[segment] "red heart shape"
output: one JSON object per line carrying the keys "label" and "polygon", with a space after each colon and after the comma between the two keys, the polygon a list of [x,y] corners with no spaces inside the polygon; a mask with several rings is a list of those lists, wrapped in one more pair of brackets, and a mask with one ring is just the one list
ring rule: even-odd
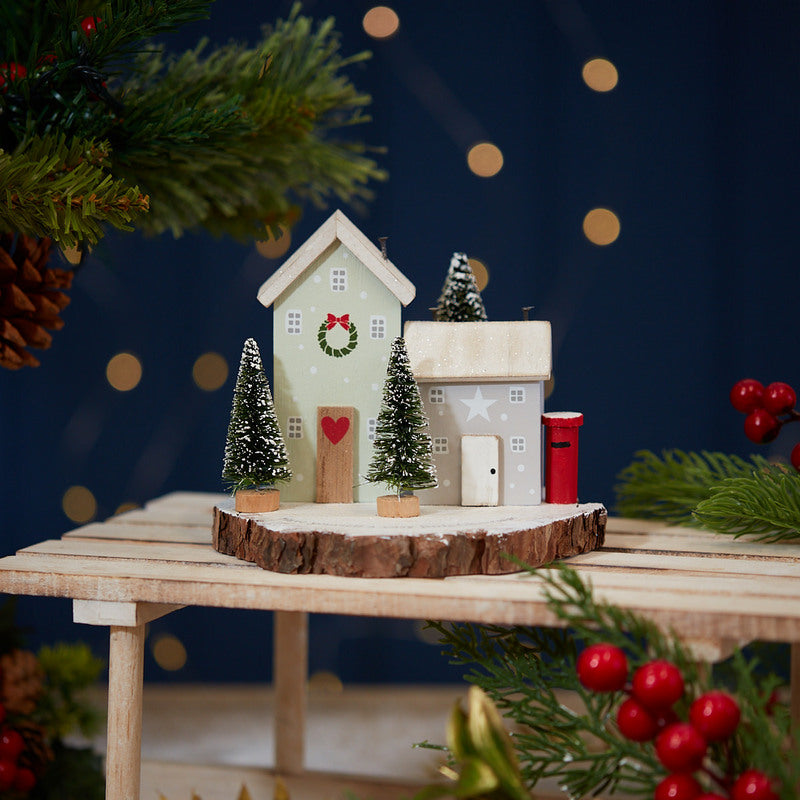
{"label": "red heart shape", "polygon": [[335,420],[331,416],[326,416],[321,419],[321,427],[326,437],[335,445],[343,438],[349,429],[350,425],[350,421],[348,417],[340,417]]}

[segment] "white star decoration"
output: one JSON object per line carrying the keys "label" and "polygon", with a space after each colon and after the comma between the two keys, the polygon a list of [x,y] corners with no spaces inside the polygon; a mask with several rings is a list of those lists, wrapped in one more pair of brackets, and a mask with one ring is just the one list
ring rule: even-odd
{"label": "white star decoration", "polygon": [[476,387],[475,396],[471,399],[462,399],[459,401],[463,403],[470,409],[467,418],[467,422],[475,417],[480,416],[491,422],[488,411],[488,407],[498,401],[494,399],[483,398],[480,387]]}

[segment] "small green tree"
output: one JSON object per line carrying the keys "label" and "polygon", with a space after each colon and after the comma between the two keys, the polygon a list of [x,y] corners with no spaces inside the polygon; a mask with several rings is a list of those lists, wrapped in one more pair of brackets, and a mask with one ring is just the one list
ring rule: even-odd
{"label": "small green tree", "polygon": [[487,316],[476,280],[468,261],[466,254],[455,252],[452,257],[449,268],[435,312],[435,321],[485,321]]}
{"label": "small green tree", "polygon": [[240,489],[263,486],[271,486],[277,482],[290,479],[292,475],[289,465],[288,456],[275,411],[268,381],[265,374],[258,346],[254,339],[250,338],[244,344],[234,393],[232,409],[225,448],[222,478],[231,485],[234,493]]}
{"label": "small green tree", "polygon": [[367,481],[384,483],[398,493],[437,486],[435,467],[433,463],[431,438],[427,431],[428,421],[423,409],[420,393],[412,373],[409,358],[403,337],[398,337],[393,341],[387,368],[387,375],[383,388],[382,405],[377,419],[373,455],[366,477]]}

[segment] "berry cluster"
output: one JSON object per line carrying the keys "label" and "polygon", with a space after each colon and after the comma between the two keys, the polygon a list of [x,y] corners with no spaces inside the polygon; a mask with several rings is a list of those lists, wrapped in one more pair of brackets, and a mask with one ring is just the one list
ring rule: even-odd
{"label": "berry cluster", "polygon": [[[578,679],[585,688],[597,692],[625,692],[628,696],[619,706],[616,719],[619,731],[625,738],[640,743],[653,741],[657,758],[669,773],[656,787],[654,800],[779,800],[768,776],[758,770],[748,769],[734,779],[733,775],[723,774],[705,763],[709,743],[726,741],[732,737],[739,725],[740,711],[737,702],[729,695],[720,691],[710,691],[697,698],[689,707],[689,722],[680,720],[672,706],[684,696],[684,679],[678,667],[666,660],[653,660],[635,670],[630,681],[627,657],[621,649],[611,644],[601,643],[584,648],[576,663]],[[702,772],[720,791],[705,791],[693,773]]]}
{"label": "berry cluster", "polygon": [[[4,724],[0,731],[0,792],[12,791],[25,796],[36,786],[36,777],[33,771],[22,763],[20,758],[26,750],[26,743],[22,735],[16,729]],[[0,724],[5,722],[6,713],[4,707],[0,704]]]}
{"label": "berry cluster", "polygon": [[[758,444],[768,443],[776,438],[785,423],[800,420],[800,413],[795,409],[797,398],[795,390],[788,384],[781,382],[770,383],[766,388],[758,381],[753,379],[744,379],[737,382],[732,388],[730,394],[730,402],[736,410],[745,414],[744,430],[747,438]],[[791,459],[796,469],[800,470],[800,444],[793,449]]]}

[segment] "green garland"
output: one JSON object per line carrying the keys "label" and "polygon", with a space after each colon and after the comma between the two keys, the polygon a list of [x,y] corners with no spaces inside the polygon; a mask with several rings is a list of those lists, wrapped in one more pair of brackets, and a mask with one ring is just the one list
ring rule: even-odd
{"label": "green garland", "polygon": [[327,322],[323,320],[318,329],[318,343],[321,349],[326,355],[338,358],[349,354],[356,348],[358,340],[356,325],[352,322],[348,322],[349,338],[347,344],[339,348],[335,348],[331,347],[327,340],[328,326]]}

